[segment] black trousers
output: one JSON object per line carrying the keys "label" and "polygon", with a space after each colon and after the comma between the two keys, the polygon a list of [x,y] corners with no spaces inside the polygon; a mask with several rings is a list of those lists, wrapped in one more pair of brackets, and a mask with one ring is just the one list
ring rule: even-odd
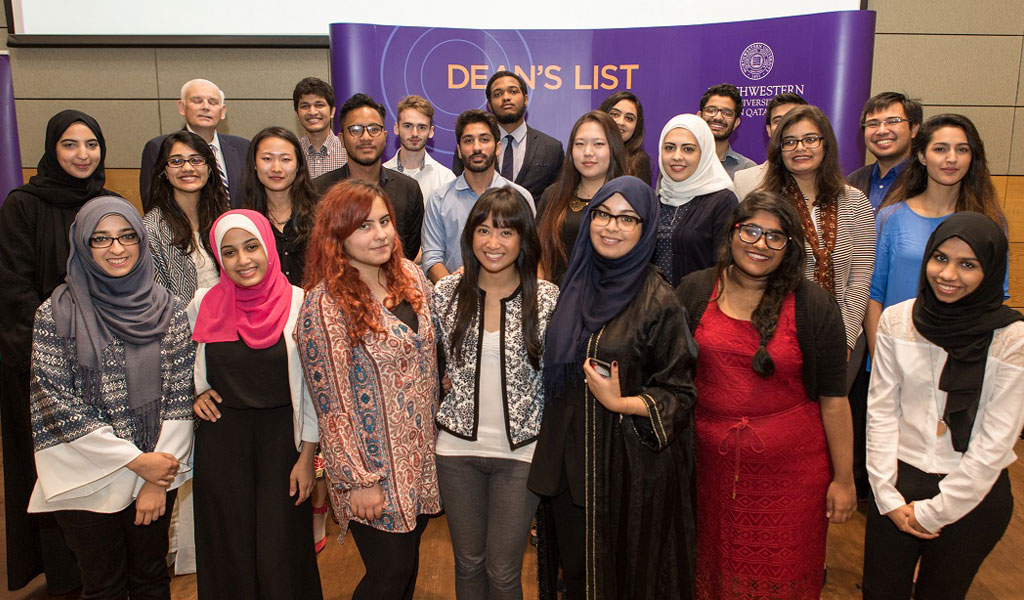
{"label": "black trousers", "polygon": [[349,527],[366,570],[365,574],[353,593],[352,600],[412,600],[418,572],[420,538],[429,521],[428,515],[418,515],[416,528],[412,532],[400,533],[387,532],[353,521],[349,521]]}
{"label": "black trousers", "polygon": [[853,472],[858,500],[869,497],[870,487],[866,467],[866,446],[867,400],[870,376],[870,372],[866,370],[868,353],[864,352],[849,390],[848,399],[853,427]]}
{"label": "black trousers", "polygon": [[570,493],[568,489],[550,499],[556,533],[558,541],[559,563],[561,567],[566,600],[583,600],[586,596],[585,581],[586,515],[584,507],[573,504]]}
{"label": "black trousers", "polygon": [[171,515],[177,492],[173,490],[167,493],[165,514],[149,525],[135,526],[136,510],[135,502],[117,513],[101,513],[79,510],[58,511],[53,514],[62,529],[67,543],[75,555],[82,577],[81,600],[170,600],[170,577],[165,560],[168,550],[168,533]]}
{"label": "black trousers", "polygon": [[[964,598],[981,564],[1002,536],[1010,521],[1013,505],[1008,471],[1004,469],[987,495],[976,508],[958,521],[943,528],[939,536],[931,540],[923,540],[900,531],[888,517],[881,515],[873,501],[868,512],[866,529],[863,592],[864,600],[905,600],[911,597],[921,600],[951,600]],[[925,473],[908,464],[899,462],[897,488],[908,502],[927,499],[937,495],[939,483],[944,476]],[[921,560],[916,585],[913,579],[915,566]]]}
{"label": "black trousers", "polygon": [[194,484],[198,598],[205,600],[321,600],[322,593],[312,538],[312,512],[310,499],[295,507],[295,497],[289,495],[289,475],[299,455],[294,443],[291,406],[269,409],[234,409],[221,406],[221,419],[215,422],[201,421],[196,434],[194,460]]}

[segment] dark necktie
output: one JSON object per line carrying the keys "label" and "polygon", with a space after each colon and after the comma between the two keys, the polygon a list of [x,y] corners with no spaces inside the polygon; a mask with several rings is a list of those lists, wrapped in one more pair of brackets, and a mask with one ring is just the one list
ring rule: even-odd
{"label": "dark necktie", "polygon": [[503,153],[503,158],[500,173],[502,177],[513,182],[514,166],[513,143],[513,138],[511,134],[507,134],[504,139],[505,147]]}
{"label": "dark necktie", "polygon": [[225,192],[230,200],[229,184],[226,170],[222,160],[219,155],[217,147],[210,143],[210,148],[214,155],[216,160],[218,172],[219,172],[224,188]]}

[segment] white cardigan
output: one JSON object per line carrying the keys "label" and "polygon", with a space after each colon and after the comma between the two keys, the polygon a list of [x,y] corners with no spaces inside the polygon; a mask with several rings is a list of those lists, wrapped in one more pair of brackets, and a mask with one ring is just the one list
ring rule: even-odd
{"label": "white cardigan", "polygon": [[[317,443],[319,439],[317,419],[312,400],[305,382],[301,363],[294,336],[294,332],[299,312],[304,301],[304,292],[300,287],[292,286],[292,300],[288,317],[283,332],[287,354],[289,384],[293,411],[293,421],[294,441],[297,449],[301,449],[301,442]],[[205,355],[205,343],[198,343],[194,372],[196,397],[212,387],[208,382]],[[194,329],[200,305],[206,294],[211,288],[201,288],[196,294],[190,303],[187,310],[190,326]]]}

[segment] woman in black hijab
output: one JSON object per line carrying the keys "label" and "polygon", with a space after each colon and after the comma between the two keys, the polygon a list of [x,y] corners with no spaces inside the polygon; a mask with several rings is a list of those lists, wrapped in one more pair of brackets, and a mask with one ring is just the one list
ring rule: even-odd
{"label": "woman in black hijab", "polygon": [[26,510],[36,474],[33,458],[29,408],[29,364],[33,318],[36,310],[64,280],[69,251],[69,229],[79,210],[90,198],[111,193],[103,189],[105,144],[102,132],[97,122],[87,114],[73,110],[65,110],[53,116],[47,126],[44,156],[38,162],[37,172],[28,183],[13,190],[0,208],[0,393],[6,509],[8,587],[12,590],[23,588],[39,573],[45,572],[50,594],[66,593],[80,586],[80,580],[74,559],[52,517],[27,515]]}
{"label": "woman in black hijab", "polygon": [[[913,589],[920,598],[964,598],[981,563],[999,541],[1010,521],[1013,505],[1007,466],[1016,460],[1013,448],[1024,421],[1024,322],[1024,315],[1003,305],[1003,284],[1006,271],[1008,242],[1002,227],[981,213],[966,211],[952,215],[932,233],[925,251],[916,298],[885,309],[879,323],[868,404],[867,466],[875,503],[867,519],[863,589],[865,598],[909,598]],[[914,584],[915,564],[921,565]]]}
{"label": "woman in black hijab", "polygon": [[635,177],[619,177],[605,184],[590,202],[580,230],[590,233],[577,238],[547,335],[543,371],[548,401],[529,479],[530,490],[551,500],[567,598],[690,599],[693,595],[694,535],[689,484],[692,467],[691,414],[696,394],[692,381],[696,351],[684,311],[672,289],[650,263],[654,248],[659,204],[651,188]]}

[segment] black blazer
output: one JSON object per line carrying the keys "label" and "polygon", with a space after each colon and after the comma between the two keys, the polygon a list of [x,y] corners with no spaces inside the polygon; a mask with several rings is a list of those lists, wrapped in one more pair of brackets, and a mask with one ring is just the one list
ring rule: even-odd
{"label": "black blazer", "polygon": [[[534,199],[539,199],[545,190],[558,176],[564,157],[562,144],[552,137],[540,131],[527,126],[526,143],[526,153],[520,170],[514,182],[527,189]],[[464,171],[464,166],[457,152],[453,157],[452,170],[457,177]],[[497,157],[499,164],[501,159]]]}
{"label": "black blazer", "polygon": [[[860,168],[849,174],[846,179],[847,184],[862,191],[866,196],[870,198],[870,186],[871,176],[874,168],[877,163],[871,163]],[[889,197],[894,187],[890,187],[882,201],[883,204]]]}
{"label": "black blazer", "polygon": [[[246,138],[218,133],[221,149],[225,160],[232,208],[239,208],[245,193],[245,165],[250,143]],[[151,180],[159,149],[167,135],[162,135],[151,139],[145,145],[142,153],[140,169],[140,194],[144,212],[149,210],[152,206],[149,196]]]}

